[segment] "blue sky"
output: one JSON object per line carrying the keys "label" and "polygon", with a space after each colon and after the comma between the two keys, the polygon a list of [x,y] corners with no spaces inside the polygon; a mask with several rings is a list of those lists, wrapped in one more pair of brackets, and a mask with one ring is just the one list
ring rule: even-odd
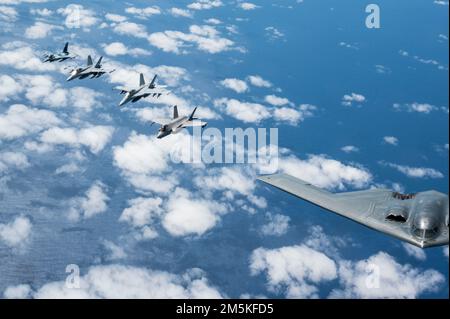
{"label": "blue sky", "polygon": [[[199,105],[199,116],[221,131],[228,127],[279,128],[280,170],[333,191],[347,191],[379,186],[407,192],[435,189],[448,194],[448,1],[378,1],[381,11],[381,29],[366,29],[366,1],[240,1],[93,1],[85,2],[0,0],[0,295],[7,298],[97,297],[190,298],[200,297],[351,298],[448,298],[448,246],[422,251],[324,211],[255,181],[259,169],[254,165],[198,165],[173,163],[170,158],[174,145],[186,145],[192,130],[161,140],[155,140],[156,127],[149,126],[152,119],[170,116],[172,104],[178,104],[183,114]],[[150,99],[119,109],[120,95],[111,89],[119,85],[136,86],[141,71],[147,79],[158,73],[159,83],[168,85],[173,93],[158,100]],[[65,83],[70,67],[85,63],[86,55],[105,56],[104,66],[117,71],[99,79]],[[67,40],[78,59],[61,64],[43,64],[39,59],[48,50],[60,50]],[[70,289],[65,285],[67,264],[80,267],[80,289]],[[365,284],[373,264],[379,269],[379,288],[370,288]]]}

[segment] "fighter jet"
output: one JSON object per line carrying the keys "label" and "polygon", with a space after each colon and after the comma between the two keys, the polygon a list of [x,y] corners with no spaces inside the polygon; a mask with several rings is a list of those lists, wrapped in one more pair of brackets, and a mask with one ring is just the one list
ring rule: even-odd
{"label": "fighter jet", "polygon": [[50,62],[50,63],[58,61],[59,62],[63,62],[70,59],[74,59],[76,56],[68,51],[69,43],[67,42],[64,47],[63,51],[59,53],[45,54],[44,57],[44,62]]}
{"label": "fighter jet", "polygon": [[94,66],[93,63],[91,56],[89,54],[87,61],[87,67],[81,68],[76,68],[72,70],[70,75],[67,79],[67,81],[71,81],[78,78],[79,79],[84,79],[88,77],[93,78],[98,78],[102,76],[102,75],[106,73],[110,73],[114,72],[114,70],[110,71],[107,70],[102,67],[102,61],[103,57],[102,56]]}
{"label": "fighter jet", "polygon": [[385,189],[374,189],[361,191],[338,193],[334,194],[314,186],[309,183],[285,174],[278,174],[274,175],[262,176],[257,179],[318,206],[373,229],[397,238],[419,247],[424,248],[445,245],[449,245],[449,199],[448,195],[432,190],[418,193],[405,195]]}
{"label": "fighter jet", "polygon": [[183,129],[189,127],[200,127],[204,128],[207,124],[206,122],[203,122],[197,118],[194,117],[197,107],[193,111],[190,116],[185,116],[179,117],[178,110],[177,106],[174,106],[173,119],[171,120],[161,120],[159,122],[153,122],[152,125],[156,123],[159,124],[160,126],[159,132],[157,136],[158,139],[161,139],[169,135],[179,133]]}
{"label": "fighter jet", "polygon": [[131,89],[119,87],[115,88],[120,91],[120,94],[125,94],[125,96],[120,103],[119,106],[123,106],[129,102],[135,103],[139,101],[140,99],[145,98],[150,96],[158,98],[165,94],[169,94],[171,92],[166,90],[166,86],[156,86],[157,75],[156,74],[150,84],[146,84],[145,79],[143,74],[141,72],[140,76],[140,80],[139,87],[134,89]]}

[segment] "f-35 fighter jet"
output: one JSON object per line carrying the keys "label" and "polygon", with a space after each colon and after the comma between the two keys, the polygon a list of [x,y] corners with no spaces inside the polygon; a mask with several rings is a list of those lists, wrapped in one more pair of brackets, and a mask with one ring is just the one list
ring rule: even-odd
{"label": "f-35 fighter jet", "polygon": [[385,189],[376,189],[353,192],[347,192],[334,194],[314,186],[309,183],[285,174],[275,174],[277,175],[262,176],[257,179],[323,208],[373,229],[392,236],[422,248],[444,245],[449,245],[449,199],[448,195],[435,191],[427,191],[414,194],[405,195]]}
{"label": "f-35 fighter jet", "polygon": [[138,88],[132,89],[119,87],[115,88],[120,91],[120,94],[125,94],[125,96],[120,103],[119,106],[122,106],[130,102],[135,103],[139,101],[140,99],[145,98],[150,96],[158,98],[162,96],[170,93],[170,91],[166,90],[166,86],[156,86],[157,75],[156,74],[150,84],[146,84],[145,79],[143,74],[141,72],[140,77],[140,82]]}
{"label": "f-35 fighter jet", "polygon": [[68,49],[69,47],[69,43],[67,42],[64,47],[63,51],[59,53],[55,53],[47,54],[44,55],[44,62],[54,62],[58,61],[59,62],[63,62],[70,59],[74,59],[76,57],[75,55],[70,53]]}
{"label": "f-35 fighter jet", "polygon": [[83,68],[79,67],[72,70],[70,75],[67,79],[67,81],[71,81],[78,78],[79,80],[84,79],[88,77],[93,78],[98,78],[102,76],[102,75],[106,73],[110,73],[114,72],[114,70],[110,71],[107,70],[102,67],[102,61],[103,57],[102,56],[94,66],[91,56],[89,54],[87,61],[87,66]]}
{"label": "f-35 fighter jet", "polygon": [[208,124],[205,122],[203,122],[197,118],[194,117],[197,107],[193,111],[190,116],[185,116],[179,117],[178,110],[177,106],[174,106],[174,114],[172,120],[160,120],[159,123],[153,121],[152,125],[156,123],[160,125],[159,133],[156,138],[161,139],[169,135],[178,133],[185,128],[190,127],[200,127],[204,128]]}

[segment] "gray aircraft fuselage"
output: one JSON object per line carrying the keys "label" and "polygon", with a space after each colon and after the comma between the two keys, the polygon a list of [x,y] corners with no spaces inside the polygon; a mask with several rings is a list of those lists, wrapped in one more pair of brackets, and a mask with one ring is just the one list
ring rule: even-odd
{"label": "gray aircraft fuselage", "polygon": [[67,79],[67,81],[71,81],[78,78],[79,80],[84,79],[88,77],[93,78],[98,78],[100,77],[107,72],[106,70],[102,68],[98,68],[94,66],[88,66],[90,67],[81,68],[77,68],[72,71],[70,76]]}
{"label": "gray aircraft fuselage", "polygon": [[74,59],[75,57],[75,56],[69,53],[61,53],[57,54],[51,54],[43,61],[46,62],[63,62],[70,59]]}
{"label": "gray aircraft fuselage", "polygon": [[[149,91],[155,89],[146,84],[144,84],[137,89],[126,92],[125,96],[119,104],[119,106],[122,106],[130,102],[134,103],[137,102],[143,98],[145,98],[149,96],[159,97],[164,93],[153,91]],[[145,91],[147,90],[148,92]]]}
{"label": "gray aircraft fuselage", "polygon": [[158,139],[161,139],[167,136],[172,134],[176,134],[182,130],[183,130],[183,124],[189,121],[189,117],[185,116],[182,116],[167,124],[161,126],[161,127],[157,136]]}

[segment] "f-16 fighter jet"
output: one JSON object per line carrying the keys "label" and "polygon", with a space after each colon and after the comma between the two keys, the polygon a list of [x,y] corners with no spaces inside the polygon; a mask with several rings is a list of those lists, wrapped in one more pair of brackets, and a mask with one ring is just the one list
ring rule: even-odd
{"label": "f-16 fighter jet", "polygon": [[193,111],[190,116],[185,116],[179,117],[178,110],[177,106],[174,106],[174,112],[172,120],[160,120],[159,123],[153,121],[152,125],[156,123],[160,125],[159,133],[156,138],[161,139],[169,135],[178,133],[185,128],[190,127],[200,127],[204,128],[208,124],[205,122],[203,122],[197,118],[194,117],[197,107]]}
{"label": "f-16 fighter jet", "polygon": [[67,42],[64,47],[63,51],[59,53],[55,53],[47,54],[44,55],[44,62],[54,62],[58,61],[59,62],[63,62],[70,59],[74,59],[76,56],[68,51],[69,43]]}
{"label": "f-16 fighter jet", "polygon": [[285,174],[275,174],[277,175],[262,176],[257,179],[323,208],[373,229],[397,238],[419,247],[424,248],[449,244],[449,199],[448,195],[435,191],[427,191],[414,194],[405,195],[385,189],[376,189],[353,192],[347,192],[334,194],[316,187],[307,182]]}
{"label": "f-16 fighter jet", "polygon": [[88,77],[93,78],[98,78],[102,76],[102,75],[106,73],[110,73],[114,72],[114,70],[110,71],[107,70],[102,67],[102,61],[103,57],[102,56],[94,66],[93,63],[91,56],[89,54],[87,61],[87,67],[81,68],[76,68],[72,70],[70,75],[67,79],[67,81],[71,81],[78,78],[79,79],[84,79]]}
{"label": "f-16 fighter jet", "polygon": [[135,103],[139,101],[140,99],[145,98],[150,96],[158,98],[162,96],[170,93],[170,91],[166,90],[166,86],[156,86],[157,75],[156,74],[150,84],[146,84],[143,74],[141,72],[140,76],[140,80],[139,87],[134,89],[124,88],[121,87],[115,88],[120,91],[120,94],[125,94],[125,96],[120,103],[119,106],[123,106],[129,102]]}

